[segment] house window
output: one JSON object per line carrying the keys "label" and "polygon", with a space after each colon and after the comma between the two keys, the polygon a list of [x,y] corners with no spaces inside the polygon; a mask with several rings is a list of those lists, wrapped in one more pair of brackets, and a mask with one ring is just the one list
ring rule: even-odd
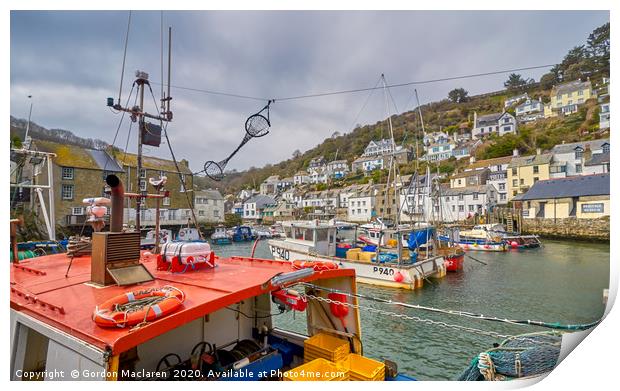
{"label": "house window", "polygon": [[146,178],[146,169],[141,169],[140,172],[140,178]]}
{"label": "house window", "polygon": [[180,192],[185,192],[185,174],[181,174],[180,177],[181,181],[180,188]]}
{"label": "house window", "polygon": [[610,151],[610,145],[606,143],[602,146],[603,153],[609,153]]}
{"label": "house window", "polygon": [[[219,209],[214,209],[213,212],[214,217],[216,217],[216,218],[220,216],[219,211]],[[287,204],[287,208],[288,210],[288,206]]]}
{"label": "house window", "polygon": [[144,180],[140,180],[140,191],[144,192],[145,191],[147,190],[146,183],[146,181]]}
{"label": "house window", "polygon": [[510,118],[505,118],[504,121],[504,123],[509,123],[510,122]]}
{"label": "house window", "polygon": [[464,197],[463,194],[459,194],[458,199],[459,201],[463,201]]}
{"label": "house window", "polygon": [[514,179],[513,182],[513,187],[517,187],[518,185],[518,179]]}
{"label": "house window", "polygon": [[461,179],[458,179],[458,184],[461,185]]}
{"label": "house window", "polygon": [[450,197],[448,195],[446,198],[446,201],[450,201]]}
{"label": "house window", "polygon": [[479,196],[479,194],[477,193],[473,193],[473,198],[474,200],[478,200]]}
{"label": "house window", "polygon": [[72,210],[72,215],[83,215],[83,208],[81,207],[73,207]]}
{"label": "house window", "polygon": [[452,212],[455,212],[455,205],[452,205]]}
{"label": "house window", "polygon": [[575,159],[581,159],[583,155],[583,150],[580,149],[576,149],[575,152]]}
{"label": "house window", "polygon": [[578,104],[582,104],[584,102],[583,98],[579,98],[577,102]]}
{"label": "house window", "polygon": [[500,200],[506,200],[506,194],[504,193],[500,193]]}
{"label": "house window", "polygon": [[505,190],[505,183],[499,183],[499,190],[501,191]]}
{"label": "house window", "polygon": [[520,185],[524,185],[524,180],[522,177],[520,180]]}
{"label": "house window", "polygon": [[533,166],[533,172],[534,174],[538,174],[539,172],[539,166]]}
{"label": "house window", "polygon": [[578,93],[579,96],[583,96],[584,95],[584,91],[583,90],[579,90]]}
{"label": "house window", "polygon": [[170,204],[170,197],[164,197],[163,200],[163,205],[165,206],[169,206]]}
{"label": "house window", "polygon": [[62,199],[65,200],[73,200],[74,196],[74,186],[72,185],[62,185],[61,191]]}
{"label": "house window", "polygon": [[74,169],[71,167],[63,167],[62,170],[62,179],[65,180],[73,180],[74,178]]}
{"label": "house window", "polygon": [[503,130],[506,132],[511,131],[511,127],[509,126],[504,126]]}
{"label": "house window", "polygon": [[576,169],[576,173],[582,173],[582,164],[576,164],[575,167]]}
{"label": "house window", "polygon": [[199,214],[199,216],[203,216],[205,215],[205,211],[203,210],[199,210],[198,216]]}
{"label": "house window", "polygon": [[459,212],[463,212],[464,210],[464,205],[459,205]]}
{"label": "house window", "polygon": [[351,211],[352,216],[353,215],[355,215],[355,211],[353,208]]}
{"label": "house window", "polygon": [[472,212],[474,211],[474,205],[469,205],[468,208],[469,211]]}
{"label": "house window", "polygon": [[512,175],[515,176],[517,175],[517,168],[512,168]]}
{"label": "house window", "polygon": [[533,180],[534,184],[535,183],[540,179],[538,177],[534,177]]}

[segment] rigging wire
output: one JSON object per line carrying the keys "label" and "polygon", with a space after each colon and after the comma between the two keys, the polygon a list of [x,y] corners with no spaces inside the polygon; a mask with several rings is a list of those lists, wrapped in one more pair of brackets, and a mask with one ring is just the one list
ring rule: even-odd
{"label": "rigging wire", "polygon": [[365,101],[360,110],[356,116],[354,120],[349,127],[349,129],[353,129],[353,128],[357,122],[361,114],[365,109],[368,103],[376,88],[379,84],[381,81],[381,77],[379,77],[373,88],[369,93]]}
{"label": "rigging wire", "polygon": [[[585,330],[595,326],[600,323],[600,320],[584,324],[561,324],[558,322],[548,322],[532,320],[520,320],[487,316],[485,315],[465,311],[444,309],[394,301],[390,299],[385,299],[366,295],[358,293],[354,293],[343,291],[337,289],[324,287],[309,283],[300,282],[296,284],[318,290],[333,293],[339,293],[352,298],[359,298],[381,303],[407,308],[449,315],[453,315],[475,319],[520,325],[526,325],[537,326],[554,329],[575,331],[580,330]],[[337,302],[332,300],[333,303],[346,305],[350,305],[350,303]]]}
{"label": "rigging wire", "polygon": [[[121,127],[123,121],[125,116],[126,111],[123,111],[121,115],[113,141],[111,146],[114,147]],[[135,83],[134,82],[131,89],[125,105],[127,106],[127,104],[128,104],[134,89],[135,85]],[[104,166],[104,170],[102,171],[106,171],[108,163],[109,163],[109,159],[106,159],[106,162]],[[136,96],[137,98],[137,93]],[[126,149],[125,152],[126,154]]]}
{"label": "rigging wire", "polygon": [[125,40],[124,51],[123,57],[121,74],[119,90],[118,103],[119,105],[121,102],[121,97],[123,81],[125,66],[128,43],[128,40],[130,29],[132,11],[130,10],[129,12],[127,28]]}
{"label": "rigging wire", "polygon": [[[193,189],[188,189],[185,182],[183,173],[181,173],[178,163],[174,153],[167,133],[167,129],[169,122],[167,120],[163,128],[163,132],[166,139],[166,142],[169,148],[171,156],[175,165],[179,179],[184,190],[185,197],[187,201],[188,206],[192,215],[192,219],[198,233],[201,239],[204,240],[203,235],[199,227],[198,223],[193,206],[188,195],[189,191],[193,191]],[[159,117],[161,117],[152,88],[151,88],[150,84],[147,84],[154,102]]]}
{"label": "rigging wire", "polygon": [[[375,90],[383,87],[378,86],[326,92],[318,93],[312,93],[301,95],[270,98],[253,96],[198,88],[174,85],[170,85],[173,88],[203,93],[208,94],[263,101],[269,100],[280,101],[284,101],[304,99],[336,95],[357,93],[362,92]],[[387,85],[388,88],[394,88],[435,83],[440,82],[481,77],[515,72],[553,67],[558,64],[547,64],[487,72],[424,80],[406,82]],[[156,82],[151,82],[154,84],[163,84]]]}

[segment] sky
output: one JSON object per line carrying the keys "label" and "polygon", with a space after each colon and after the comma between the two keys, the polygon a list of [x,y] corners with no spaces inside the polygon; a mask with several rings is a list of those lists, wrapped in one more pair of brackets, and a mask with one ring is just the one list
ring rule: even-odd
{"label": "sky", "polygon": [[[383,73],[388,85],[558,63],[572,46],[584,44],[591,30],[609,21],[608,11],[169,11],[163,11],[163,25],[173,27],[171,85],[255,97],[260,99],[243,99],[172,87],[171,109],[175,116],[168,129],[175,156],[189,160],[192,170],[199,171],[207,160],[222,160],[235,149],[245,134],[244,125],[247,117],[257,112],[271,99],[276,99],[270,110],[271,130],[266,137],[250,140],[228,164],[227,169],[244,169],[281,161],[290,157],[295,150],[305,151],[317,145],[335,132],[348,133],[358,124],[375,123],[390,114],[412,110],[416,106],[413,89],[417,88],[421,104],[445,98],[450,90],[461,87],[473,94],[502,90],[507,74],[390,88],[394,103],[386,109],[384,90],[293,100],[278,100],[287,97],[376,86]],[[97,138],[112,143],[121,117],[106,107],[106,97],[118,98],[129,11],[11,11],[10,112],[14,117],[27,118],[31,94],[33,103],[32,120],[43,127],[67,129],[82,137]],[[160,98],[161,68],[161,11],[133,11],[131,18],[122,97],[125,103],[137,69],[148,72],[156,99]],[[124,149],[128,139],[129,121],[124,117],[115,145]],[[145,147],[144,154],[170,159],[169,147],[163,143],[160,148]],[[538,79],[548,68],[520,72],[524,77]],[[136,152],[137,136],[134,126],[129,139],[128,151]],[[155,113],[153,100],[147,92],[145,109]]]}

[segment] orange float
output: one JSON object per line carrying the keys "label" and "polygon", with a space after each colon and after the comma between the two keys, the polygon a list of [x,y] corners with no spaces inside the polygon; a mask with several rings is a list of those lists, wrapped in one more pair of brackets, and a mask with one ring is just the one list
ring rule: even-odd
{"label": "orange float", "polygon": [[297,270],[307,268],[311,268],[316,271],[333,270],[338,269],[338,264],[334,262],[328,261],[311,261],[295,260],[292,264],[293,268]]}
{"label": "orange float", "polygon": [[122,328],[139,324],[153,321],[159,318],[166,316],[175,311],[181,306],[185,298],[184,293],[179,289],[172,286],[164,286],[164,287],[133,292],[129,292],[113,297],[95,308],[93,315],[93,319],[98,326],[103,327],[115,327]]}

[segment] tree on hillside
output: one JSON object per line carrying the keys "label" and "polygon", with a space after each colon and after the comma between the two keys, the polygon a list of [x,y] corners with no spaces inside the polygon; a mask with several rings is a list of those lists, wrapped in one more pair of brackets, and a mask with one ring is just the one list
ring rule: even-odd
{"label": "tree on hillside", "polygon": [[509,90],[515,90],[520,88],[528,84],[528,80],[524,79],[520,74],[511,73],[508,78],[504,83],[504,87],[508,89]]}
{"label": "tree on hillside", "polygon": [[589,55],[592,60],[592,64],[595,72],[602,72],[607,75],[609,75],[610,45],[610,24],[606,23],[593,31],[588,38],[587,43],[587,50]]}
{"label": "tree on hillside", "polygon": [[449,92],[448,97],[449,100],[455,103],[461,103],[467,101],[468,97],[468,91],[462,88],[456,88]]}
{"label": "tree on hillside", "polygon": [[541,88],[546,90],[550,89],[559,81],[557,78],[556,74],[554,72],[550,72],[548,73],[543,75],[540,79],[540,84]]}
{"label": "tree on hillside", "polygon": [[292,155],[293,158],[298,158],[303,154],[298,150],[300,149],[298,149],[294,151]]}

